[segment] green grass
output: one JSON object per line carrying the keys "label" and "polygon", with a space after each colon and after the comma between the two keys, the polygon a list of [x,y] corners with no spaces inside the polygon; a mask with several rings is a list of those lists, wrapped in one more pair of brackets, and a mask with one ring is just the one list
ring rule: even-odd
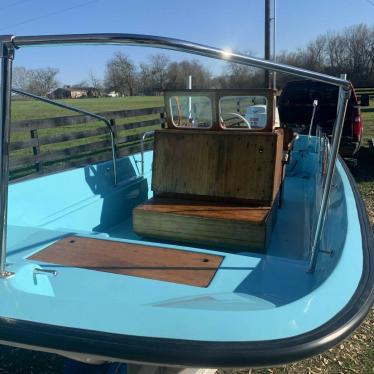
{"label": "green grass", "polygon": [[367,146],[367,143],[369,139],[374,139],[374,98],[372,101],[371,99],[371,104],[370,109],[368,108],[362,111],[363,123],[364,128],[363,139],[363,146]]}
{"label": "green grass", "polygon": [[[163,105],[163,96],[133,96],[135,97],[112,98],[73,99],[59,100],[57,101],[72,106],[94,112],[100,112],[122,110],[130,109],[145,108]],[[71,111],[38,101],[30,99],[31,100],[13,100],[12,105],[12,121],[16,122],[22,120],[49,118],[54,117],[74,115],[75,113]]]}

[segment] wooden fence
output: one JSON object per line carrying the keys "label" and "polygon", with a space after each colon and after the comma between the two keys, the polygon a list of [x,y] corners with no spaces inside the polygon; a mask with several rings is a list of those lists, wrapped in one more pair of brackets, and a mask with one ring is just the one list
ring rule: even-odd
{"label": "wooden fence", "polygon": [[[19,121],[11,123],[10,162],[10,180],[29,178],[58,171],[86,165],[92,163],[108,160],[112,158],[110,133],[108,128],[104,122],[96,120],[89,116],[83,115],[69,116]],[[97,113],[104,117],[110,119],[115,136],[118,157],[134,154],[140,151],[140,141],[144,132],[161,127],[164,122],[164,107],[152,107],[150,108],[125,110]],[[153,145],[153,139],[148,137],[143,148],[151,149]],[[83,123],[88,129],[82,129]]]}
{"label": "wooden fence", "polygon": [[374,99],[374,88],[364,87],[358,87],[354,89],[356,93],[359,98],[361,97],[361,95],[365,94],[369,95],[370,99]]}

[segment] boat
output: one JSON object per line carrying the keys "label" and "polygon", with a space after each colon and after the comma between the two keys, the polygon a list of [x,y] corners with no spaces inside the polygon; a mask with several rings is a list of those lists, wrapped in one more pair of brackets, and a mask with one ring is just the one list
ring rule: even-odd
{"label": "boat", "polygon": [[[338,344],[358,327],[369,311],[374,299],[374,277],[373,238],[365,208],[352,175],[338,154],[346,106],[351,86],[345,76],[336,77],[189,42],[163,37],[129,34],[76,34],[36,36],[1,36],[2,64],[1,72],[0,233],[0,343],[54,353],[86,362],[120,362],[169,367],[260,367],[283,364],[317,354]],[[270,89],[244,90],[185,90],[165,92],[166,125],[142,138],[154,136],[154,149],[119,159],[113,146],[113,159],[32,179],[9,184],[9,151],[11,80],[12,62],[20,47],[62,45],[112,44],[164,48],[275,71],[339,86],[339,99],[334,135],[331,141],[317,131],[317,135],[297,135],[283,128],[274,128],[275,92]],[[245,115],[250,105],[266,105],[266,120],[262,127],[251,123]],[[244,102],[244,110],[236,111],[237,100]]]}

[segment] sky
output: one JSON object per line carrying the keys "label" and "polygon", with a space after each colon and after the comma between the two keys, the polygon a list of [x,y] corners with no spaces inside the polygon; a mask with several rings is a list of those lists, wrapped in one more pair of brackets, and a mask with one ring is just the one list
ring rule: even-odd
{"label": "sky", "polygon": [[[148,34],[172,37],[235,51],[249,51],[257,57],[262,57],[264,52],[264,0],[191,0],[187,1],[171,0],[68,0],[61,1],[44,0],[0,0],[0,34],[29,35],[79,33],[133,33]],[[319,35],[331,31],[339,31],[348,26],[363,23],[374,26],[374,0],[277,0],[277,51],[292,51],[304,46]],[[30,47],[17,50],[14,65],[35,68],[51,66],[59,69],[58,80],[64,84],[74,84],[88,79],[90,72],[102,79],[105,69],[105,64],[118,49],[127,54],[136,64],[146,60],[150,54],[159,52],[159,50],[136,47],[126,47],[61,46],[57,47]],[[219,73],[222,66],[215,61],[202,58],[201,61],[214,73]],[[191,56],[175,52],[167,52],[171,59],[180,60]]]}

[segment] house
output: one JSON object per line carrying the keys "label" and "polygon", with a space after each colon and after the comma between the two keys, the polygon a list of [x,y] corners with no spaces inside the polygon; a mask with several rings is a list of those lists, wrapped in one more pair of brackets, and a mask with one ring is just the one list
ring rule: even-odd
{"label": "house", "polygon": [[94,97],[98,97],[102,96],[100,90],[92,87],[79,87],[63,86],[65,87],[58,88],[54,90],[47,95],[48,98],[55,99],[65,99],[72,98],[72,99],[89,97],[90,98]]}

